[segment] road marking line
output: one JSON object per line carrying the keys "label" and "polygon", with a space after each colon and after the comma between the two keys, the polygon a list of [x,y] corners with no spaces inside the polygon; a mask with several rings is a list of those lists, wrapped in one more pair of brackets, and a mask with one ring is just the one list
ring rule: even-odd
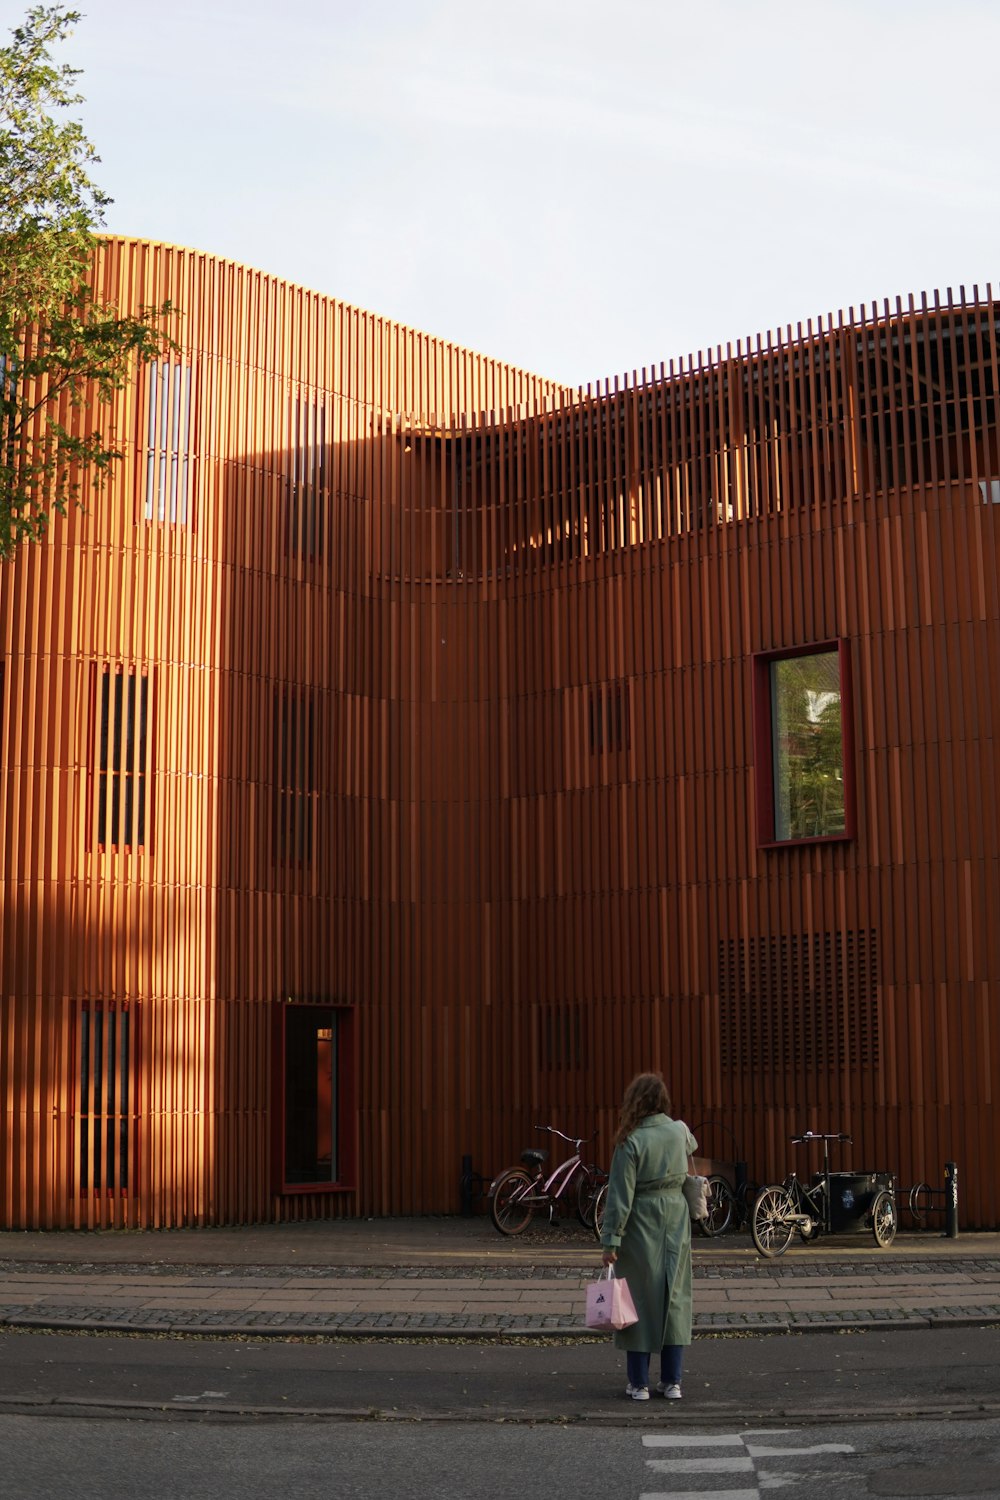
{"label": "road marking line", "polygon": [[755,1487],[751,1489],[699,1490],[693,1491],[643,1492],[638,1500],[761,1500],[759,1488]]}
{"label": "road marking line", "polygon": [[703,1473],[741,1473],[752,1472],[754,1468],[753,1460],[749,1457],[730,1457],[710,1456],[705,1458],[685,1459],[646,1459],[646,1467],[654,1472],[686,1474]]}
{"label": "road marking line", "polygon": [[772,1457],[804,1456],[827,1453],[853,1453],[857,1450],[851,1445],[845,1444],[828,1443],[799,1448],[783,1448],[746,1443],[747,1450],[753,1458]]}
{"label": "road marking line", "polygon": [[739,1434],[713,1435],[643,1435],[642,1441],[645,1446],[667,1448],[679,1447],[724,1446],[744,1447],[744,1438]]}

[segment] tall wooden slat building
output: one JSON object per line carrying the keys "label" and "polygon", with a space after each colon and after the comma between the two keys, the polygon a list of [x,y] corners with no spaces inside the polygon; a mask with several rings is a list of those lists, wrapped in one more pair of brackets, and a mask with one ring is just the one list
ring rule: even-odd
{"label": "tall wooden slat building", "polygon": [[510,1162],[540,1122],[601,1136],[606,1157],[623,1084],[639,1068],[660,1067],[708,1153],[742,1156],[758,1179],[787,1167],[793,1131],[843,1128],[854,1135],[853,1166],[939,1180],[945,1159],[961,1163],[964,1223],[999,1225],[1000,815],[993,754],[1000,739],[1000,309],[990,290],[878,306],[576,392],[234,264],[145,241],[105,240],[93,268],[99,292],[127,307],[173,300],[180,353],[147,368],[105,413],[126,455],[109,492],[0,570],[0,1218],[5,1226],[154,1226],[456,1210],[463,1154],[486,1173]]}

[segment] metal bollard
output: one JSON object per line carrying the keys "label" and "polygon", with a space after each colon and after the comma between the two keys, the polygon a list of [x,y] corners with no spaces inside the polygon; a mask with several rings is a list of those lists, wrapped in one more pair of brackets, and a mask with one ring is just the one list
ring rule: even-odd
{"label": "metal bollard", "polygon": [[945,1225],[944,1234],[946,1238],[954,1239],[958,1237],[958,1168],[956,1162],[945,1162]]}
{"label": "metal bollard", "polygon": [[462,1216],[469,1217],[473,1216],[473,1196],[472,1187],[473,1177],[472,1158],[471,1154],[464,1154],[462,1160],[460,1186],[460,1204]]}

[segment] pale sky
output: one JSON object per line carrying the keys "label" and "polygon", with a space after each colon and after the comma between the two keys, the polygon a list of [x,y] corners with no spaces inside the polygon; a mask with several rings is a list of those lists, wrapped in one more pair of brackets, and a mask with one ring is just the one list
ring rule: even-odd
{"label": "pale sky", "polygon": [[[84,70],[82,122],[102,157],[96,180],[114,199],[107,228],[225,255],[574,385],[897,294],[1000,280],[1000,195],[995,67],[1000,51],[1000,7],[995,0],[847,0],[843,3],[773,0],[493,0],[380,0],[75,0],[86,14],[62,56]],[[1,7],[15,25],[28,0]]]}

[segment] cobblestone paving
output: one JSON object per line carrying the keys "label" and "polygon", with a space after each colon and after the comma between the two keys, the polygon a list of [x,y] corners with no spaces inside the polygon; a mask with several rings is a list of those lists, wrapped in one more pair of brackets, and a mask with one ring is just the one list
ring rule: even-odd
{"label": "cobblestone paving", "polygon": [[[228,1267],[149,1262],[114,1263],[13,1261],[0,1259],[0,1275],[51,1277],[65,1275],[122,1280],[135,1276],[227,1281],[232,1278],[282,1282],[306,1276],[311,1280],[377,1279],[446,1281],[473,1279],[496,1281],[524,1280],[580,1282],[590,1277],[587,1265],[465,1263],[458,1265],[397,1266],[347,1265],[328,1266],[303,1263],[290,1266],[240,1264]],[[769,1263],[762,1260],[707,1264],[694,1261],[695,1280],[718,1281],[809,1279],[821,1276],[829,1280],[896,1277],[912,1279],[916,1274],[931,1275],[936,1280],[954,1277],[1000,1276],[1000,1258],[936,1258],[932,1265],[922,1258],[878,1257],[853,1261],[820,1259],[814,1252],[793,1249],[784,1258]],[[599,1247],[594,1246],[594,1264],[599,1261]]]}
{"label": "cobblestone paving", "polygon": [[[0,1259],[0,1327],[107,1330],[124,1332],[377,1337],[595,1337],[582,1326],[582,1287],[595,1275],[599,1249],[593,1244],[569,1263],[515,1264],[476,1258],[474,1263],[379,1265],[252,1264],[192,1265],[138,1259],[122,1263]],[[824,1258],[812,1248],[796,1248],[776,1262],[722,1254],[714,1247],[711,1255],[695,1253],[697,1334],[793,1332],[832,1328],[866,1329],[1000,1324],[1000,1255],[932,1257],[893,1252]]]}
{"label": "cobblestone paving", "polygon": [[[0,1304],[0,1327],[67,1329],[87,1328],[107,1331],[271,1334],[372,1334],[481,1335],[597,1337],[583,1327],[580,1318],[532,1313],[341,1313],[274,1311],[128,1308],[110,1305],[34,1304]],[[1000,1303],[942,1308],[932,1306],[912,1309],[838,1309],[798,1311],[747,1310],[697,1314],[693,1323],[697,1335],[745,1330],[759,1333],[797,1331],[819,1328],[912,1327],[1000,1324]]]}

